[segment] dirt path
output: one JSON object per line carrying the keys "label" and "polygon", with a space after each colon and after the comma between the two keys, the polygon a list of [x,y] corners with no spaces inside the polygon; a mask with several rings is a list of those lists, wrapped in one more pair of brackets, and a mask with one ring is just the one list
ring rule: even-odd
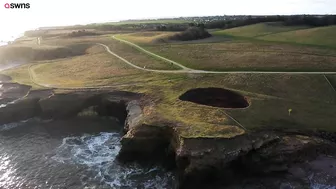
{"label": "dirt path", "polygon": [[330,86],[333,90],[335,93],[336,91],[336,89],[335,88],[329,79],[325,74],[324,77]]}
{"label": "dirt path", "polygon": [[[197,70],[188,68],[178,63],[160,56],[150,52],[132,43],[123,40],[123,42],[127,43],[134,46],[140,50],[152,56],[154,56],[174,65],[179,66],[182,70],[162,70],[146,69],[138,66],[130,62],[122,57],[111,51],[109,47],[104,44],[98,43],[98,45],[103,46],[108,53],[114,56],[123,61],[123,62],[136,69],[149,72],[166,73],[182,73],[205,74],[225,74],[229,73],[254,74],[301,74],[320,75],[324,75],[332,74],[336,74],[336,72],[275,72],[253,71],[211,71]],[[45,88],[62,89],[71,90],[94,89],[111,88],[119,86],[125,86],[134,85],[134,83],[128,84],[123,84],[106,86],[84,87],[57,87],[50,85],[43,84],[36,82],[35,78],[35,74],[31,67],[35,65],[30,65],[28,69],[31,81],[38,86]],[[247,129],[234,118],[225,112],[224,114],[238,124],[242,129],[246,130]]]}
{"label": "dirt path", "polygon": [[186,67],[182,65],[181,64],[169,59],[163,57],[149,51],[131,42],[118,38],[114,36],[112,37],[117,40],[132,46],[149,55],[160,59],[164,61],[175,65],[183,69],[184,70],[193,70],[193,69]]}
{"label": "dirt path", "polygon": [[145,71],[163,73],[193,73],[214,74],[226,74],[230,73],[245,74],[299,74],[320,75],[325,75],[336,74],[336,72],[305,72],[295,71],[291,72],[281,71],[212,71],[198,70],[186,67],[174,61],[163,57],[149,51],[133,43],[113,36],[113,39],[123,42],[138,49],[139,50],[151,56],[153,56],[162,60],[166,62],[171,63],[183,69],[181,70],[159,70],[147,69],[137,66],[121,57],[110,50],[109,47],[103,44],[99,43],[97,44],[103,46],[109,53],[118,58],[129,65],[137,69],[139,69]]}
{"label": "dirt path", "polygon": [[[101,43],[97,43],[97,45],[103,46],[108,53],[114,56],[123,61],[123,62],[136,69],[149,72],[164,73],[181,74],[185,73],[200,74],[253,74],[295,74],[300,75],[304,74],[313,75],[332,75],[336,74],[336,72],[294,72],[272,71],[211,71],[199,70],[188,68],[176,62],[160,56],[146,50],[139,46],[128,41],[116,38],[113,36],[114,39],[121,41],[130,45],[134,46],[138,49],[152,56],[162,59],[162,60],[173,64],[181,68],[181,70],[162,70],[148,69],[140,67],[130,62],[122,57],[111,51],[107,45]],[[110,85],[106,86],[84,87],[58,87],[47,84],[43,84],[36,82],[35,78],[35,74],[32,68],[34,65],[28,67],[29,76],[31,80],[34,84],[43,88],[48,88],[67,89],[71,90],[86,89],[94,89],[109,88],[121,86],[128,86],[133,84],[128,84]]]}
{"label": "dirt path", "polygon": [[70,90],[74,90],[91,89],[98,89],[111,88],[115,87],[128,86],[133,85],[138,83],[136,83],[125,84],[107,85],[100,86],[88,87],[61,87],[55,86],[48,84],[44,84],[36,82],[35,77],[35,73],[32,69],[33,66],[36,66],[34,65],[30,65],[28,68],[28,70],[31,82],[38,86],[43,88],[54,89]]}

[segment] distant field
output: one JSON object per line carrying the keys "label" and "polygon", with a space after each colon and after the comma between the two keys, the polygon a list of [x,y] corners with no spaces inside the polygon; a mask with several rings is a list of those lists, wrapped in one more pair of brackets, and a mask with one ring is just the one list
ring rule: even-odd
{"label": "distant field", "polygon": [[156,40],[160,39],[165,38],[177,32],[139,32],[135,33],[127,34],[117,35],[117,37],[125,40],[130,41],[134,43],[141,44],[155,43],[155,39]]}
{"label": "distant field", "polygon": [[165,39],[167,38],[167,37],[175,34],[179,32],[167,32],[157,31],[155,32],[139,32],[128,34],[119,34],[115,36],[119,38],[126,40],[139,45],[144,46],[155,44],[161,44],[165,43],[174,44],[190,44],[209,43],[215,43],[231,41],[231,39],[227,37],[218,35],[203,39],[187,41],[173,41]]}
{"label": "distant field", "polygon": [[[336,50],[302,45],[293,45],[293,43],[323,45],[336,43],[336,41],[331,39],[333,35],[331,31],[336,30],[336,26],[302,29],[303,27],[290,27],[284,26],[279,23],[265,23],[218,31],[214,31],[215,37],[210,38],[203,40],[198,40],[183,42],[169,42],[158,44],[152,42],[157,39],[170,34],[166,32],[142,32],[130,34],[124,34],[118,35],[118,37],[135,43],[154,53],[182,64],[193,69],[208,70],[221,70],[225,71],[232,70],[249,70],[272,71],[336,71]],[[291,43],[277,43],[277,41],[269,42],[278,35],[305,33],[309,33],[302,38],[294,37]],[[220,37],[228,34],[233,35],[233,34],[240,37],[230,39],[227,37]],[[264,38],[269,40],[264,43]],[[294,42],[301,40],[305,42]],[[280,36],[278,41],[285,42],[280,40]]]}
{"label": "distant field", "polygon": [[283,44],[275,44],[258,42],[240,41],[230,41],[232,42],[195,44],[169,44],[146,46],[146,49],[165,57],[178,62],[190,68],[206,70],[255,70],[284,71],[313,71],[322,70],[329,71],[333,70],[336,71],[336,51],[334,50],[314,48],[310,47],[294,46]]}
{"label": "distant field", "polygon": [[285,42],[302,44],[313,45],[323,46],[336,48],[336,26],[330,26],[326,27],[322,27],[307,29],[298,30],[280,33],[274,34],[269,35],[257,38],[260,39],[270,41],[274,41]]}
{"label": "distant field", "polygon": [[178,23],[189,23],[190,21],[183,20],[169,19],[164,20],[164,19],[162,20],[142,20],[126,21],[114,22],[98,23],[94,23],[97,25],[117,25],[134,24],[158,24],[163,23],[161,24],[166,24],[173,23],[171,24]]}
{"label": "distant field", "polygon": [[223,30],[213,32],[213,34],[218,35],[229,35],[243,37],[259,37],[272,34],[277,33],[285,32],[294,30],[303,29],[307,28],[308,27],[300,26],[285,26],[280,23],[259,23],[261,24],[257,24],[239,27]]}
{"label": "distant field", "polygon": [[242,37],[246,39],[250,38],[251,39],[268,41],[277,42],[282,42],[294,44],[311,45],[327,47],[336,48],[336,26],[332,26],[311,28],[298,26],[285,26],[274,23],[272,24],[263,24],[258,24],[240,27],[229,29],[217,31],[213,32],[214,35],[223,35],[237,37]]}

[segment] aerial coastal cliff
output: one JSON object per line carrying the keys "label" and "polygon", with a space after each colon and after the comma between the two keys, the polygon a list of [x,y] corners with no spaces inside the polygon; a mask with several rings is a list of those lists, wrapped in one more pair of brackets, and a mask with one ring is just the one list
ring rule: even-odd
{"label": "aerial coastal cliff", "polygon": [[[190,28],[185,31],[168,31],[169,27],[164,28],[148,29],[143,24],[127,25],[99,26],[51,28],[32,31],[14,43],[0,48],[0,65],[5,65],[0,75],[0,126],[33,118],[44,120],[69,120],[75,117],[88,116],[115,118],[121,126],[119,130],[122,136],[117,161],[122,164],[154,164],[161,165],[176,174],[176,188],[310,188],[318,186],[328,187],[336,186],[336,119],[334,115],[336,110],[335,86],[336,82],[336,54],[334,41],[328,39],[326,34],[335,33],[335,26],[320,27],[285,24],[281,22],[263,22],[256,24],[229,29],[206,30],[208,26],[181,24]],[[302,38],[303,34],[310,36]]]}

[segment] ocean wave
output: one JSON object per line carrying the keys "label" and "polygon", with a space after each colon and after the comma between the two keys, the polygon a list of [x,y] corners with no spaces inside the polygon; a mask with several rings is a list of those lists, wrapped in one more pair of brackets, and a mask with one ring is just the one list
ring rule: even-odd
{"label": "ocean wave", "polygon": [[95,181],[101,183],[101,185],[116,188],[123,188],[127,187],[132,188],[171,188],[174,178],[173,174],[165,171],[159,167],[142,167],[136,164],[126,165],[122,165],[117,162],[116,158],[121,148],[120,140],[122,136],[118,133],[109,133],[103,132],[96,135],[84,135],[80,137],[70,137],[64,138],[61,145],[56,150],[56,155],[52,157],[55,161],[62,163],[78,164],[87,166],[90,171],[94,173],[95,176],[83,175],[81,180],[84,186],[88,188],[96,186],[91,184]]}

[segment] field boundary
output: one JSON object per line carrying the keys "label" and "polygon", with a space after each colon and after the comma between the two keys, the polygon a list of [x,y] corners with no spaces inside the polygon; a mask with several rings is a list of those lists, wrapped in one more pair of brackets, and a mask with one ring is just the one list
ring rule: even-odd
{"label": "field boundary", "polygon": [[[227,34],[214,34],[212,35],[226,37],[231,39],[238,40],[243,40],[255,42],[272,43],[291,45],[299,46],[304,47],[312,47],[324,49],[330,49],[335,50],[336,48],[336,46],[324,45],[308,43],[293,42],[287,41],[268,40],[267,40],[260,38],[250,37],[238,36]],[[296,31],[295,29],[294,31]]]}
{"label": "field boundary", "polygon": [[221,111],[228,117],[232,120],[237,124],[239,124],[237,125],[246,131],[248,130],[243,126],[243,125],[230,115],[226,112],[224,111],[226,110]]}
{"label": "field boundary", "polygon": [[149,55],[160,59],[164,61],[175,65],[185,70],[193,70],[193,69],[186,67],[182,65],[181,64],[174,61],[161,56],[147,50],[133,43],[126,40],[121,39],[116,37],[117,36],[112,36],[112,38],[124,43],[125,43],[136,48],[141,51]]}
{"label": "field boundary", "polygon": [[149,55],[163,60],[164,61],[172,63],[182,68],[182,70],[160,70],[148,69],[142,68],[126,60],[110,50],[108,46],[100,43],[97,44],[103,46],[108,52],[133,67],[145,71],[157,72],[162,73],[201,73],[206,74],[204,73],[213,74],[229,74],[227,73],[247,74],[249,73],[254,74],[305,74],[319,75],[326,74],[336,74],[336,71],[332,72],[326,72],[320,71],[316,72],[312,71],[213,71],[199,70],[186,67],[179,63],[156,54],[145,49],[141,47],[140,46],[126,40],[115,37],[117,36],[112,36],[113,39],[120,41],[134,47],[143,52]]}
{"label": "field boundary", "polygon": [[[98,45],[103,46],[108,53],[114,56],[123,61],[123,62],[136,69],[149,72],[163,73],[182,74],[281,74],[304,75],[304,74],[311,75],[324,75],[326,78],[326,75],[330,74],[331,75],[336,75],[336,72],[292,72],[270,71],[213,71],[197,70],[189,68],[182,66],[186,69],[178,70],[161,70],[149,69],[143,68],[132,63],[122,57],[111,51],[107,45],[100,43],[95,43]],[[34,84],[43,88],[66,89],[72,90],[85,89],[93,89],[110,88],[119,86],[123,86],[132,85],[132,84],[110,85],[105,86],[85,87],[57,87],[36,82],[35,78],[35,74],[33,70],[32,71],[32,67],[36,65],[41,65],[39,64],[33,64],[28,67],[28,71],[30,79]],[[154,55],[156,55],[155,54],[148,51],[146,52],[148,52]],[[335,88],[331,85],[335,91],[336,92]],[[177,63],[175,64],[179,65],[181,64]],[[160,57],[162,56],[158,56],[158,58]]]}
{"label": "field boundary", "polygon": [[335,88],[330,81],[326,75],[324,75],[324,77],[330,86],[334,91],[335,93],[336,91],[336,89]]}

